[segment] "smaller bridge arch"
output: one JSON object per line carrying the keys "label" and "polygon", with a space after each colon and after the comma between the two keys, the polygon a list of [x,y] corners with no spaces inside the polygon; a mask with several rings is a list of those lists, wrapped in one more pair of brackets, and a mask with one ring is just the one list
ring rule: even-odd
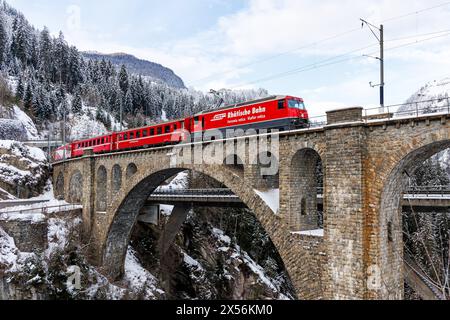
{"label": "smaller bridge arch", "polygon": [[126,173],[126,178],[129,179],[130,179],[137,173],[138,169],[135,163],[131,163],[127,166]]}
{"label": "smaller bridge arch", "polygon": [[107,207],[108,200],[107,191],[107,187],[108,179],[107,170],[104,166],[100,166],[97,171],[96,182],[96,211],[98,212],[102,212],[106,211]]}
{"label": "smaller bridge arch", "polygon": [[311,148],[305,148],[297,151],[292,158],[290,163],[289,170],[288,181],[290,190],[289,195],[289,214],[290,230],[295,231],[313,230],[319,228],[318,201],[318,191],[321,186],[322,180],[319,175],[324,171],[317,169],[322,166],[322,161],[318,152]]}
{"label": "smaller bridge arch", "polygon": [[115,164],[112,169],[111,177],[112,181],[112,189],[114,192],[118,192],[122,187],[122,169],[120,165],[119,164]]}
{"label": "smaller bridge arch", "polygon": [[68,201],[71,203],[81,203],[83,200],[83,176],[79,170],[75,170],[72,174],[70,178],[69,187]]}

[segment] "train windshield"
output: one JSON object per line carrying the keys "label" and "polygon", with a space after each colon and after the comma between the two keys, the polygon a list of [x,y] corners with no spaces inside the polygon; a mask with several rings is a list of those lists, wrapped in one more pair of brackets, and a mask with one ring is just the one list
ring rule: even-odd
{"label": "train windshield", "polygon": [[306,110],[304,103],[298,100],[290,100],[288,101],[289,107],[289,108],[293,108],[301,110]]}

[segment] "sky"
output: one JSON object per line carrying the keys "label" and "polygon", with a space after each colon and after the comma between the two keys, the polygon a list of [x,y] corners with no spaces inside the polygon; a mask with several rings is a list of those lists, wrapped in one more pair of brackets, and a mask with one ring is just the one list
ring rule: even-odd
{"label": "sky", "polygon": [[21,11],[36,28],[47,26],[55,36],[62,30],[68,42],[84,51],[96,51],[104,53],[126,52],[171,68],[184,80],[187,86],[204,91],[225,88],[265,88],[272,94],[284,94],[303,97],[312,115],[321,115],[327,110],[353,106],[376,108],[379,102],[379,91],[368,84],[380,84],[379,42],[367,26],[362,28],[360,17],[377,26],[383,23],[385,31],[385,92],[387,105],[402,103],[427,82],[450,77],[450,1],[440,0],[183,0],[58,0],[8,0],[10,4]]}

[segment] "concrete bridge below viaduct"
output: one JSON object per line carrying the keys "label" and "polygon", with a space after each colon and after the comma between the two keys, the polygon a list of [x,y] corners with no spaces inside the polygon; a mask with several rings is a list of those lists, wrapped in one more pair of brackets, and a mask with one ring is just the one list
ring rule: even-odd
{"label": "concrete bridge below viaduct", "polygon": [[[360,107],[327,112],[327,123],[324,127],[239,138],[98,155],[89,154],[83,157],[53,164],[55,192],[70,202],[83,204],[84,237],[90,245],[93,260],[108,276],[120,278],[124,269],[124,261],[132,230],[149,196],[165,181],[181,172],[188,170],[206,175],[216,180],[229,189],[253,212],[267,232],[282,258],[300,299],[402,299],[404,290],[404,269],[401,207],[409,176],[429,157],[450,147],[450,114],[432,114],[404,118],[365,120]],[[318,163],[323,163],[323,207],[324,211],[323,238],[306,235],[303,231],[317,229],[318,175],[316,168]],[[268,157],[277,163],[276,175],[264,174],[267,164],[259,159]],[[279,198],[276,205],[268,202],[263,193],[271,189],[279,189]],[[221,161],[187,162],[185,157],[200,152],[204,160],[213,159]],[[259,142],[265,140],[267,148],[252,149],[252,142],[255,138]]]}

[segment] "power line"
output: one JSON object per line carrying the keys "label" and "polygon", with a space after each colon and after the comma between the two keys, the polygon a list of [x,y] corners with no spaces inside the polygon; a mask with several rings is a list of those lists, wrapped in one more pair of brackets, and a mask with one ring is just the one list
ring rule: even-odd
{"label": "power line", "polygon": [[331,36],[309,44],[287,51],[277,54],[252,62],[242,65],[230,70],[218,73],[193,81],[193,84],[201,82],[215,77],[219,75],[228,74],[235,71],[240,70],[253,65],[272,60],[282,56],[290,54],[296,52],[300,50],[309,48],[328,41],[341,37],[346,35],[360,30],[360,28],[354,28],[356,29],[349,30],[345,32]]}
{"label": "power line", "polygon": [[385,40],[387,42],[391,42],[405,40],[413,38],[416,38],[425,36],[438,34],[450,32],[450,29],[447,29],[439,31],[420,34],[403,37],[391,39]]}
{"label": "power line", "polygon": [[424,12],[439,8],[449,5],[450,5],[450,1],[446,1],[448,2],[441,3],[441,4],[426,8],[412,12],[399,16],[394,17],[384,20],[383,21],[383,22],[387,22],[396,20],[404,18],[411,16],[420,14]]}
{"label": "power line", "polygon": [[231,89],[235,89],[247,85],[249,85],[261,82],[265,82],[271,80],[288,76],[295,74],[320,68],[326,66],[335,64],[340,63],[354,59],[354,57],[347,58],[335,61],[331,61],[345,56],[346,56],[352,53],[366,49],[376,45],[372,45],[357,49],[347,53],[330,58],[323,60],[297,68],[289,70],[263,78],[231,87]]}
{"label": "power line", "polygon": [[[245,83],[231,87],[231,89],[234,89],[248,85],[269,81],[275,79],[293,75],[296,74],[321,68],[332,65],[349,61],[354,59],[365,58],[364,56],[355,56],[335,61],[331,61],[341,57],[343,57],[355,52],[363,50],[370,47],[375,45],[371,45],[366,47],[358,49],[352,51],[338,56],[323,60],[319,62],[290,70],[277,74],[267,77],[258,79],[250,82]],[[443,37],[450,36],[450,31],[448,33],[416,41],[385,49],[385,51],[390,51],[401,48],[418,44],[424,42]],[[376,52],[372,52],[368,54],[371,55],[378,53]]]}
{"label": "power line", "polygon": [[[359,28],[355,28],[350,30],[316,41],[307,45],[296,48],[292,50],[287,51],[277,54],[239,66],[235,68],[222,72],[217,73],[194,81],[190,84],[196,84],[202,82],[206,80],[212,79],[218,76],[228,74],[245,68],[254,65],[264,62],[269,61],[288,54],[304,49],[309,48],[328,41],[339,38],[346,35],[353,33],[361,29]],[[401,15],[389,18],[382,21],[384,23],[404,18],[409,16],[416,15],[435,9],[440,8],[447,5],[450,5],[450,1],[448,1],[437,5],[421,9],[416,11]]]}

